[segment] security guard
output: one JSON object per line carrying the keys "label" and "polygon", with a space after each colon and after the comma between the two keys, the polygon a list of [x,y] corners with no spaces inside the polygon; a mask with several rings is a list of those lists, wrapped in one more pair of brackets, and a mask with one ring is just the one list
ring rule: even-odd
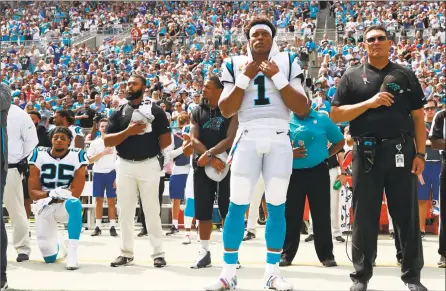
{"label": "security guard", "polygon": [[388,32],[382,26],[369,26],[364,33],[364,46],[369,57],[366,63],[351,68],[342,76],[332,103],[331,119],[336,123],[350,120],[350,132],[355,141],[353,152],[353,201],[354,219],[352,241],[353,263],[356,271],[349,276],[354,283],[349,290],[356,291],[367,290],[367,285],[373,273],[372,265],[376,252],[382,196],[385,188],[389,210],[400,238],[403,253],[401,278],[410,290],[417,291],[427,290],[420,282],[420,272],[424,264],[419,222],[416,180],[424,168],[426,133],[423,108],[424,102],[424,95],[420,85],[413,72],[389,61],[389,51],[392,43],[388,38]]}
{"label": "security guard", "polygon": [[0,244],[1,249],[0,254],[0,290],[4,290],[8,288],[6,271],[7,267],[7,247],[8,243],[7,234],[3,217],[3,199],[4,189],[6,181],[8,169],[8,147],[7,124],[7,117],[11,104],[11,90],[7,85],[0,83],[0,157],[0,231],[0,235],[1,239]]}
{"label": "security guard", "polygon": [[143,94],[146,87],[146,79],[140,75],[132,75],[127,83],[128,103],[122,106],[111,114],[104,139],[104,143],[106,147],[116,146],[118,157],[116,169],[117,173],[117,185],[118,205],[120,210],[119,217],[121,228],[121,255],[111,263],[112,267],[133,265],[134,220],[135,210],[139,192],[144,209],[149,239],[153,249],[154,267],[164,267],[166,263],[162,246],[162,231],[160,214],[160,206],[158,196],[160,171],[160,167],[157,156],[160,152],[171,144],[171,132],[167,118],[163,110],[149,100],[143,100]]}
{"label": "security guard", "polygon": [[446,268],[446,231],[445,227],[446,223],[446,149],[446,108],[437,113],[434,117],[433,121],[429,135],[429,140],[431,141],[431,145],[432,149],[436,149],[440,150],[441,155],[442,159],[442,163],[440,177],[440,226],[441,224],[440,233],[440,246],[438,251],[441,256],[440,260],[438,264],[440,268]]}
{"label": "security guard", "polygon": [[[332,122],[326,112],[311,109],[309,113],[305,114],[292,113],[290,120],[290,134],[293,145],[293,169],[288,188],[285,207],[286,227],[286,233],[284,245],[279,266],[290,266],[297,252],[300,239],[300,226],[302,222],[305,204],[305,198],[308,197],[314,225],[314,236],[316,252],[321,263],[326,267],[337,266],[333,253],[333,245],[331,231],[330,206],[330,188],[332,184],[330,180],[329,169],[325,161],[329,157],[334,155],[344,147],[344,137],[337,125]],[[330,141],[331,146],[327,148]]]}

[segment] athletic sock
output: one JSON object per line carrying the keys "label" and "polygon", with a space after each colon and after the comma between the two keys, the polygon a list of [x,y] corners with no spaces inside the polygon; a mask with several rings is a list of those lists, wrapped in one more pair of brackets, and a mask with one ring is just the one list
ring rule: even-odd
{"label": "athletic sock", "polygon": [[96,219],[96,227],[101,228],[101,226],[102,220],[100,219]]}
{"label": "athletic sock", "polygon": [[210,244],[210,240],[201,240],[201,245],[204,250],[209,251]]}
{"label": "athletic sock", "polygon": [[174,227],[178,229],[178,220],[173,219],[173,221],[172,221],[174,226],[176,226]]}
{"label": "athletic sock", "polygon": [[193,217],[184,216],[184,225],[185,229],[191,229]]}
{"label": "athletic sock", "polygon": [[114,219],[110,219],[110,227],[115,227],[116,225],[116,220]]}

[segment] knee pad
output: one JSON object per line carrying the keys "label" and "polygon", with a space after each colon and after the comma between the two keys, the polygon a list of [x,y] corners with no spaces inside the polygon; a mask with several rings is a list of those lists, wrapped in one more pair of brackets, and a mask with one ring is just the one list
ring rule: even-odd
{"label": "knee pad", "polygon": [[285,237],[286,230],[285,209],[285,203],[277,206],[267,203],[268,215],[265,232],[265,236],[266,244],[268,249],[282,249]]}
{"label": "knee pad", "polygon": [[53,263],[56,261],[58,253],[58,245],[56,248],[55,245],[49,240],[39,240],[38,238],[37,242],[38,246],[43,257],[45,262],[48,263]]}
{"label": "knee pad", "polygon": [[231,175],[231,179],[230,184],[231,182],[230,193],[230,201],[236,205],[246,205],[250,204],[250,199],[253,190],[253,186],[257,181],[252,182],[250,178],[243,176],[235,175]]}
{"label": "knee pad", "polygon": [[187,198],[186,202],[186,206],[184,212],[184,216],[190,217],[194,217],[195,214],[194,199],[190,198]]}
{"label": "knee pad", "polygon": [[279,206],[285,203],[288,189],[289,182],[289,178],[277,177],[272,177],[267,180],[265,178],[265,191],[266,195],[265,196],[267,203],[268,203],[275,206]]}
{"label": "knee pad", "polygon": [[238,205],[231,202],[229,206],[229,210],[225,220],[223,232],[223,240],[225,249],[238,250],[242,241],[244,233],[244,215],[249,205],[248,204],[244,205]]}
{"label": "knee pad", "polygon": [[45,264],[46,263],[52,263],[56,262],[57,256],[57,252],[55,255],[44,257]]}

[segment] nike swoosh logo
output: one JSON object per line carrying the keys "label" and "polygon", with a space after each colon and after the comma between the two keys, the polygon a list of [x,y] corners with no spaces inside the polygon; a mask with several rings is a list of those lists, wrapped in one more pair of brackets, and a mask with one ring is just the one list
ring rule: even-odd
{"label": "nike swoosh logo", "polygon": [[285,132],[283,131],[276,131],[277,134],[281,134]]}
{"label": "nike swoosh logo", "polygon": [[34,126],[30,126],[30,127],[27,128],[30,129]]}

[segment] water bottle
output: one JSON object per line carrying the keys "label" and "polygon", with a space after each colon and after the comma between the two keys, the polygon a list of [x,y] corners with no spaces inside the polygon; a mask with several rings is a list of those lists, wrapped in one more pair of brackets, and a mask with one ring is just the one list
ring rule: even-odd
{"label": "water bottle", "polygon": [[337,180],[336,181],[333,186],[334,191],[335,190],[339,190],[340,189],[342,184],[341,185],[341,181]]}

